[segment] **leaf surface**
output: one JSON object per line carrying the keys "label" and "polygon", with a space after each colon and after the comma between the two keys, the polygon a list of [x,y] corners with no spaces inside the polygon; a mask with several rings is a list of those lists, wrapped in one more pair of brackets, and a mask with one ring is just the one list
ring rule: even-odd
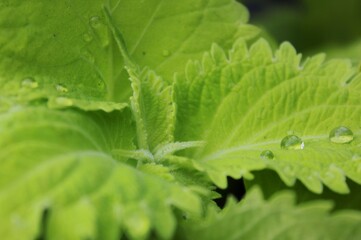
{"label": "leaf surface", "polygon": [[[132,239],[145,239],[153,229],[158,237],[169,238],[173,235],[176,223],[176,218],[172,209],[178,209],[188,214],[200,214],[200,200],[191,190],[133,167],[130,160],[112,154],[112,150],[118,148],[133,150],[134,127],[128,110],[105,113],[100,111],[87,113],[70,109],[65,111],[51,110],[40,106],[31,108],[17,108],[0,115],[0,188],[0,235],[7,239],[33,239],[41,234],[52,239],[77,239],[81,238],[114,239],[125,234]],[[41,229],[42,220],[46,227]],[[48,214],[42,214],[47,210]]]}
{"label": "leaf surface", "polygon": [[296,206],[292,192],[282,192],[278,193],[269,200],[264,200],[262,196],[261,192],[258,188],[252,190],[246,198],[237,204],[230,199],[224,209],[218,213],[209,215],[207,219],[201,222],[186,223],[181,235],[187,237],[182,239],[230,239],[228,240],[247,239],[251,240],[262,239],[268,240],[275,239],[290,239],[294,240],[299,239],[331,239],[356,239],[361,237],[361,216],[360,212],[346,211],[333,213],[331,216],[329,212],[331,207],[330,202],[320,201],[316,201],[301,205]]}
{"label": "leaf surface", "polygon": [[[227,56],[222,49],[214,45],[210,53],[204,55],[202,62],[195,61],[188,64],[184,78],[180,77],[176,83],[176,99],[178,112],[176,130],[176,139],[182,141],[190,139],[204,140],[208,143],[202,150],[186,153],[195,159],[199,159],[200,164],[218,186],[226,188],[226,176],[253,178],[249,171],[269,168],[275,170],[287,185],[293,185],[296,179],[300,180],[313,192],[322,193],[322,182],[336,192],[347,193],[348,189],[345,180],[346,176],[360,184],[361,131],[360,127],[361,117],[361,75],[354,70],[348,61],[336,60],[325,62],[322,54],[308,59],[301,66],[300,57],[289,43],[285,43],[274,53],[263,39],[248,48],[243,41],[236,43]],[[353,141],[342,144],[330,141],[329,136],[331,130],[340,126],[346,126],[353,131]],[[297,135],[304,143],[304,149],[283,149],[280,142],[288,135]],[[266,150],[272,151],[274,158],[261,157],[261,153]]]}
{"label": "leaf surface", "polygon": [[197,59],[202,57],[203,52],[207,51],[213,42],[217,42],[221,47],[230,48],[234,40],[241,37],[245,39],[253,39],[260,31],[253,26],[247,24],[249,16],[247,11],[244,6],[233,0],[195,0],[175,1],[151,0],[149,1],[141,1],[136,4],[132,1],[115,1],[108,6],[111,10],[114,20],[122,33],[130,55],[136,63],[143,67],[147,66],[151,69],[154,70],[168,82],[172,82],[174,73],[177,72],[181,73],[189,59]]}
{"label": "leaf surface", "polygon": [[[228,48],[236,37],[251,38],[258,34],[258,29],[246,24],[248,14],[244,7],[232,0],[192,1],[167,1],[157,0],[136,2],[132,1],[96,1],[90,2],[82,0],[72,1],[68,0],[53,4],[44,0],[34,0],[26,1],[16,0],[2,4],[0,12],[0,96],[7,97],[7,102],[0,98],[0,108],[6,109],[15,102],[26,102],[41,98],[49,99],[49,106],[56,108],[75,106],[85,110],[94,110],[101,109],[107,111],[122,109],[123,105],[119,102],[127,102],[131,94],[131,89],[122,56],[108,27],[108,22],[104,13],[104,8],[109,9],[112,18],[124,36],[130,55],[141,68],[148,67],[154,70],[166,80],[172,82],[174,73],[182,69],[189,58],[197,58],[214,42]],[[183,27],[179,27],[180,21]]]}
{"label": "leaf surface", "polygon": [[7,2],[0,10],[0,84],[0,94],[16,102],[25,102],[40,98],[48,98],[50,107],[60,108],[75,106],[86,110],[101,109],[110,110],[122,108],[122,104],[114,103],[111,95],[114,91],[115,69],[122,68],[122,59],[108,32],[106,22],[102,14],[102,1],[87,3],[83,1],[65,1],[54,3],[38,0],[16,1]]}
{"label": "leaf surface", "polygon": [[137,123],[137,131],[138,143],[140,148],[149,150],[153,153],[157,146],[167,144],[173,142],[173,136],[175,116],[175,106],[172,100],[172,87],[164,84],[163,80],[152,71],[145,69],[141,72],[135,69],[129,69],[128,71],[132,82],[133,94],[131,98],[131,105],[133,113]]}

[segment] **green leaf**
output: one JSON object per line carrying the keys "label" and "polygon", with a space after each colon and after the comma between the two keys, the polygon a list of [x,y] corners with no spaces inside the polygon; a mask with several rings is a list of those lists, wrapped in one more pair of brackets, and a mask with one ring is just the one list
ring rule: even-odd
{"label": "green leaf", "polygon": [[[41,98],[49,99],[49,106],[55,108],[63,108],[74,106],[87,110],[101,109],[106,111],[119,110],[124,106],[118,102],[128,101],[131,91],[128,75],[124,70],[124,62],[112,35],[109,30],[104,8],[110,9],[111,18],[124,35],[125,42],[129,49],[130,55],[141,68],[149,66],[170,83],[173,78],[173,74],[182,69],[189,58],[198,58],[214,41],[227,48],[235,38],[242,36],[246,39],[251,39],[259,33],[256,28],[246,24],[248,14],[244,7],[232,0],[218,0],[205,2],[201,0],[169,1],[154,0],[137,3],[133,1],[100,1],[90,2],[81,0],[73,1],[68,0],[53,4],[44,0],[31,0],[27,1],[15,0],[2,5],[0,12],[0,94],[8,99],[5,103],[0,98],[0,109],[5,109],[17,102],[26,102]],[[184,24],[179,28],[179,22]]]}
{"label": "green leaf", "polygon": [[[173,235],[176,224],[176,218],[172,210],[174,208],[191,215],[198,214],[201,208],[199,198],[190,190],[180,185],[147,173],[143,170],[132,167],[134,161],[112,155],[112,150],[118,148],[129,150],[134,150],[133,140],[135,133],[129,110],[106,113],[100,111],[87,113],[73,109],[58,111],[39,106],[30,108],[15,107],[6,113],[0,115],[0,234],[4,239],[33,239],[40,235],[53,239],[115,239],[124,234],[131,239],[145,239],[152,229],[160,238],[169,238]],[[48,214],[42,215],[46,209]]]}
{"label": "green leaf", "polygon": [[155,72],[151,71],[146,68],[140,71],[138,66],[133,61],[130,57],[125,45],[123,36],[113,21],[108,9],[105,9],[105,12],[116,41],[125,61],[126,69],[130,77],[132,83],[133,95],[130,100],[131,102],[131,108],[136,122],[137,134],[137,139],[140,150],[134,151],[125,151],[121,149],[115,150],[118,153],[140,160],[156,161],[165,160],[166,156],[183,149],[202,146],[203,142],[199,141],[187,142],[173,142],[175,114],[176,110],[173,100],[173,87],[165,85],[163,79],[156,75]]}
{"label": "green leaf", "polygon": [[267,199],[274,194],[279,191],[286,190],[292,190],[297,197],[297,202],[302,203],[317,200],[332,200],[335,209],[339,210],[344,209],[351,209],[361,211],[361,206],[360,204],[361,200],[361,195],[359,194],[361,190],[361,185],[358,184],[349,179],[348,178],[346,182],[350,190],[350,194],[340,194],[329,189],[325,188],[321,194],[314,193],[308,190],[302,183],[298,181],[291,187],[287,186],[282,180],[276,172],[271,170],[264,170],[262,171],[254,172],[254,178],[250,181],[245,181],[246,190],[251,189],[254,185],[258,185],[262,190],[263,194]]}
{"label": "green leaf", "polygon": [[202,57],[203,52],[207,51],[214,41],[223,47],[227,48],[231,47],[234,40],[240,37],[247,39],[252,39],[259,33],[258,29],[246,23],[249,17],[248,12],[243,6],[233,0],[210,0],[206,1],[200,0],[169,1],[157,0],[149,0],[134,4],[134,1],[116,1],[109,6],[113,18],[122,33],[130,55],[136,63],[143,67],[146,66],[154,70],[168,82],[172,82],[174,73],[177,72],[182,72],[189,59],[196,59]]}
{"label": "green leaf", "polygon": [[[348,188],[345,182],[346,176],[361,185],[361,158],[361,131],[360,127],[361,117],[361,74],[354,70],[348,61],[338,60],[324,61],[324,56],[318,55],[308,59],[301,65],[300,58],[290,44],[285,43],[273,54],[266,41],[260,40],[248,49],[243,41],[237,42],[227,56],[216,44],[209,53],[204,55],[202,63],[195,61],[188,64],[185,77],[177,79],[175,90],[178,113],[176,129],[176,140],[182,141],[201,139],[207,142],[206,146],[199,151],[185,153],[196,159],[216,184],[222,188],[226,187],[226,176],[253,178],[249,171],[270,168],[275,170],[287,185],[293,185],[296,179],[300,180],[313,192],[322,193],[322,183],[338,193],[348,193]],[[353,131],[353,139],[350,143],[340,144],[329,140],[330,131],[339,126],[346,126]],[[288,135],[297,135],[304,143],[304,149],[282,149],[281,140]],[[261,157],[261,153],[266,150],[272,151],[274,158]]]}
{"label": "green leaf", "polygon": [[250,240],[267,239],[290,239],[294,240],[299,239],[330,239],[356,239],[361,237],[361,232],[360,228],[361,220],[361,212],[349,211],[337,212],[330,215],[331,206],[329,202],[321,201],[316,201],[301,205],[295,206],[293,192],[280,192],[267,201],[264,200],[260,191],[258,188],[254,188],[239,204],[235,203],[233,199],[229,199],[228,203],[224,209],[218,213],[211,214],[204,220],[198,222],[192,221],[183,225],[180,239],[225,239],[230,240],[245,239]]}
{"label": "green leaf", "polygon": [[[83,1],[65,1],[54,3],[39,0],[21,1],[17,0],[9,2],[0,9],[0,86],[0,95],[5,96],[16,102],[23,102],[40,98],[49,98],[49,106],[57,108],[76,106],[87,110],[100,109],[111,110],[123,108],[122,104],[108,102],[113,100],[114,81],[121,80],[116,76],[122,67],[122,58],[110,36],[105,20],[102,14],[102,1],[87,3]],[[121,89],[118,89],[118,94],[121,94]]]}
{"label": "green leaf", "polygon": [[167,144],[173,142],[173,136],[175,116],[175,106],[172,100],[172,93],[173,95],[172,87],[165,85],[162,79],[153,72],[146,69],[139,73],[139,71],[129,68],[128,67],[128,72],[132,81],[133,95],[131,98],[131,105],[133,114],[137,124],[137,136],[139,148],[149,150],[153,153],[157,146]]}

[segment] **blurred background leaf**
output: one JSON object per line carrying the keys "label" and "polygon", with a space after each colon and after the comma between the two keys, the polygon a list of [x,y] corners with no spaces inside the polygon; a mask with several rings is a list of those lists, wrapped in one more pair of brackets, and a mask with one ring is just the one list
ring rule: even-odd
{"label": "blurred background leaf", "polygon": [[288,41],[292,43],[298,51],[307,55],[322,51],[328,53],[330,57],[350,58],[358,63],[361,59],[361,29],[359,25],[361,21],[361,1],[359,0],[293,0],[238,0],[247,6],[251,13],[251,23],[258,25],[264,29],[278,42]]}

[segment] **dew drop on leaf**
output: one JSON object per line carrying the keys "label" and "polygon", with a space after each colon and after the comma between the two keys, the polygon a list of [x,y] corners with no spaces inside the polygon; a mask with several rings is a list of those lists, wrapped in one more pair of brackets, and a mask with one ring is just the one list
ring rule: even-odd
{"label": "dew drop on leaf", "polygon": [[71,106],[73,105],[73,101],[71,99],[64,97],[57,97],[55,101],[56,103],[57,104],[61,106]]}
{"label": "dew drop on leaf", "polygon": [[30,78],[26,78],[21,82],[21,86],[25,88],[33,89],[38,87],[38,81],[37,83],[34,79]]}
{"label": "dew drop on leaf", "polygon": [[99,89],[104,90],[105,89],[105,85],[104,81],[101,80],[97,82],[97,86]]}
{"label": "dew drop on leaf", "polygon": [[281,142],[281,147],[282,149],[291,150],[299,150],[304,149],[304,141],[303,143],[302,139],[295,135],[289,135],[285,137],[284,137]]}
{"label": "dew drop on leaf", "polygon": [[89,23],[91,27],[96,28],[100,26],[101,24],[100,17],[98,16],[94,16],[89,19]]}
{"label": "dew drop on leaf", "polygon": [[57,84],[55,87],[58,92],[61,93],[67,93],[68,91],[68,87],[67,89],[64,85],[60,84]]}
{"label": "dew drop on leaf", "polygon": [[93,39],[93,37],[91,33],[87,32],[88,33],[84,33],[83,36],[83,40],[86,42],[91,42]]}
{"label": "dew drop on leaf", "polygon": [[163,50],[162,54],[165,58],[166,57],[170,56],[170,51],[168,50]]}
{"label": "dew drop on leaf", "polygon": [[90,52],[86,50],[82,50],[82,51],[81,53],[84,58],[91,63],[94,63],[95,62],[95,58],[94,57]]}
{"label": "dew drop on leaf", "polygon": [[268,150],[265,150],[261,152],[260,157],[265,160],[270,160],[274,159],[274,155],[272,151]]}
{"label": "dew drop on leaf", "polygon": [[342,126],[335,128],[334,129],[330,131],[329,138],[331,142],[336,143],[341,143],[339,144],[347,143],[351,142],[353,139],[353,133],[349,128]]}
{"label": "dew drop on leaf", "polygon": [[98,16],[94,16],[89,19],[89,25],[93,28],[94,38],[100,43],[102,47],[107,47],[109,44],[109,34],[107,26],[102,22],[100,17]]}

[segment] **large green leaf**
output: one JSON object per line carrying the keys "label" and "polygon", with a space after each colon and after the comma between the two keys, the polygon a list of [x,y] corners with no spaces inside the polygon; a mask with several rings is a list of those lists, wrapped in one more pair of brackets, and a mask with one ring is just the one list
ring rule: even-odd
{"label": "large green leaf", "polygon": [[131,56],[141,67],[148,66],[155,70],[170,82],[174,73],[182,69],[189,58],[198,58],[214,41],[227,48],[236,37],[253,38],[259,31],[246,24],[248,13],[242,6],[232,0],[194,1],[163,1],[159,0],[145,1],[100,1],[68,0],[55,3],[43,0],[33,0],[25,1],[18,0],[5,2],[0,9],[0,95],[12,99],[5,102],[1,99],[1,109],[16,101],[26,101],[39,98],[49,98],[51,107],[61,108],[75,105],[86,110],[102,109],[108,111],[123,107],[111,101],[127,101],[132,91],[125,71],[122,57],[108,28],[108,22],[104,14],[104,8],[109,8],[112,18],[123,34]]}
{"label": "large green leaf", "polygon": [[[134,149],[133,143],[135,132],[129,111],[108,113],[100,112],[85,113],[71,109],[65,111],[51,110],[40,106],[29,108],[15,107],[0,116],[0,235],[5,239],[33,239],[40,235],[53,239],[118,239],[123,233],[132,239],[142,239],[147,237],[152,229],[160,238],[171,238],[176,225],[176,219],[171,209],[175,208],[189,214],[199,214],[200,204],[198,197],[188,189],[177,184],[134,168],[132,161],[112,154],[112,150],[119,148],[127,150]],[[44,210],[49,213],[43,215]]]}
{"label": "large green leaf", "polygon": [[208,240],[217,239],[237,240],[240,239],[255,240],[262,239],[266,240],[277,239],[286,239],[293,240],[310,239],[314,240],[325,239],[331,240],[343,239],[347,240],[358,239],[361,237],[361,212],[356,212],[346,211],[329,214],[331,207],[330,202],[317,201],[306,204],[295,206],[294,195],[290,192],[280,192],[267,201],[264,200],[259,189],[253,189],[246,198],[237,204],[229,199],[228,203],[224,209],[220,212],[215,214],[211,214],[206,219],[199,222],[195,222],[185,223],[182,230],[179,234],[179,239],[204,239]]}
{"label": "large green leaf", "polygon": [[[165,160],[171,157],[174,161],[174,156],[171,156],[174,152],[188,148],[202,146],[204,142],[189,141],[191,142],[174,142],[174,131],[175,115],[176,109],[173,100],[173,85],[169,86],[164,82],[163,78],[159,77],[155,72],[146,68],[140,69],[131,58],[125,44],[124,38],[111,17],[110,12],[106,9],[106,14],[112,32],[125,61],[125,68],[129,75],[133,92],[133,96],[130,99],[132,112],[136,123],[137,137],[137,142],[140,149],[136,151],[129,152],[119,149],[118,153],[125,155],[132,156],[139,160],[147,160],[152,162]],[[191,162],[187,160],[185,162]]]}
{"label": "large green leaf", "polygon": [[[226,176],[252,178],[250,171],[268,167],[276,171],[287,185],[293,185],[298,177],[312,192],[322,193],[322,182],[336,192],[343,193],[348,192],[345,175],[361,185],[361,131],[360,127],[361,117],[361,74],[351,67],[349,61],[335,60],[324,62],[323,54],[307,59],[301,66],[300,58],[290,44],[285,43],[273,54],[269,46],[263,39],[248,48],[243,41],[236,43],[228,56],[219,47],[214,46],[209,54],[204,55],[202,63],[195,61],[188,64],[185,77],[177,78],[176,89],[176,99],[178,112],[176,130],[176,140],[185,141],[199,139],[205,140],[207,144],[203,149],[189,154],[195,159],[199,159],[199,168],[205,170],[216,184],[221,187],[226,187]],[[330,130],[340,126],[346,126],[353,131],[353,141],[343,144],[330,141],[329,136]],[[283,138],[289,135],[296,135],[302,139],[304,146],[300,144],[299,149],[285,149],[280,146]],[[273,152],[274,157],[260,156],[265,149]]]}
{"label": "large green leaf", "polygon": [[207,51],[214,41],[225,48],[231,47],[234,40],[240,37],[247,39],[251,39],[257,35],[259,30],[252,26],[245,23],[248,21],[248,12],[243,6],[233,0],[191,0],[177,1],[149,0],[147,1],[115,1],[109,5],[114,19],[124,36],[130,55],[134,58],[135,62],[143,66],[147,66],[154,70],[167,81],[171,83],[175,72],[181,72],[189,59],[194,59],[202,57],[203,52]]}

